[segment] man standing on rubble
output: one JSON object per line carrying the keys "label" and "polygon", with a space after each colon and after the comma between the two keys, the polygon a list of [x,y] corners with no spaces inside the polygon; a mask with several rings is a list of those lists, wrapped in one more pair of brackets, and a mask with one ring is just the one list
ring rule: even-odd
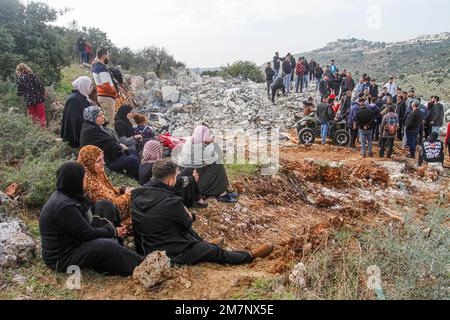
{"label": "man standing on rubble", "polygon": [[273,58],[273,62],[275,74],[275,77],[277,77],[279,73],[281,65],[279,54],[280,53],[276,52],[274,57]]}
{"label": "man standing on rubble", "polygon": [[433,107],[428,117],[430,126],[431,126],[431,132],[435,132],[439,135],[441,127],[443,126],[444,122],[444,110],[443,106],[440,102],[440,98],[438,96],[434,96],[432,100],[433,103]]}
{"label": "man standing on rubble", "polygon": [[109,56],[108,49],[103,47],[98,49],[95,62],[92,67],[93,76],[97,91],[98,99],[100,106],[104,111],[105,117],[109,127],[113,127],[114,123],[115,111],[115,100],[117,97],[117,93],[110,73],[107,67],[109,63]]}
{"label": "man standing on rubble", "polygon": [[405,129],[407,144],[409,147],[410,153],[409,157],[415,159],[416,154],[416,150],[419,132],[422,124],[422,113],[419,108],[421,102],[417,99],[415,99],[412,104],[412,112],[408,116],[405,123]]}
{"label": "man standing on rubble", "polygon": [[275,104],[275,97],[277,93],[277,91],[281,89],[284,95],[286,96],[286,89],[284,85],[284,79],[285,75],[284,71],[281,71],[276,77],[271,86],[272,90],[272,103]]}
{"label": "man standing on rubble", "polygon": [[270,89],[271,85],[273,82],[275,74],[275,71],[273,70],[270,62],[268,62],[265,71],[266,77],[267,89],[269,100],[270,98]]}
{"label": "man standing on rubble", "polygon": [[291,78],[292,68],[290,58],[291,60],[291,56],[288,54],[285,59],[283,65],[283,71],[285,75],[284,78],[284,85],[286,92],[286,93],[288,96],[291,90]]}

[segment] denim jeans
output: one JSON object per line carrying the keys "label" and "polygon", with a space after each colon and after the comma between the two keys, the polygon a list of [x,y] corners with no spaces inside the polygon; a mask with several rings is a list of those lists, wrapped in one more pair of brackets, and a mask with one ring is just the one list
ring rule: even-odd
{"label": "denim jeans", "polygon": [[280,69],[274,69],[275,75],[274,74],[274,79],[278,76],[279,72]]}
{"label": "denim jeans", "polygon": [[[295,89],[297,94],[298,92],[302,93],[303,89],[303,77],[301,76],[297,76],[295,84]],[[300,88],[300,92],[299,90]]]}
{"label": "denim jeans", "polygon": [[325,145],[326,143],[327,135],[328,137],[329,124],[327,121],[326,123],[322,123],[321,126],[322,145]]}
{"label": "denim jeans", "polygon": [[287,74],[286,76],[285,74],[284,80],[284,84],[286,91],[287,94],[289,94],[291,89],[291,74]]}
{"label": "denim jeans", "polygon": [[409,147],[411,157],[415,157],[418,138],[418,132],[416,131],[406,131],[407,144]]}
{"label": "denim jeans", "polygon": [[360,132],[361,152],[362,155],[366,155],[366,142],[368,145],[368,153],[371,154],[373,153],[372,146],[372,141],[373,132],[370,128],[370,130],[362,130],[361,128]]}
{"label": "denim jeans", "polygon": [[305,74],[303,78],[303,85],[305,89],[307,89],[309,85],[308,78],[308,74]]}
{"label": "denim jeans", "polygon": [[321,79],[320,78],[316,78],[316,91],[320,90],[319,89],[319,87]]}
{"label": "denim jeans", "polygon": [[432,126],[431,133],[436,132],[439,136],[440,132],[441,126]]}

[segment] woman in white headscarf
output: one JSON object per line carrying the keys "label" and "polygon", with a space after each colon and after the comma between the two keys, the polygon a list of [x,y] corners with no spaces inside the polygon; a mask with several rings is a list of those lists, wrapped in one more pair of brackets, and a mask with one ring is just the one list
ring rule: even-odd
{"label": "woman in white headscarf", "polygon": [[92,91],[92,81],[89,77],[83,76],[76,79],[73,83],[73,89],[72,93],[68,98],[66,102],[63,114],[61,133],[61,138],[68,143],[73,148],[80,148],[80,135],[83,122],[83,113],[86,108],[92,105],[92,101],[88,98]]}

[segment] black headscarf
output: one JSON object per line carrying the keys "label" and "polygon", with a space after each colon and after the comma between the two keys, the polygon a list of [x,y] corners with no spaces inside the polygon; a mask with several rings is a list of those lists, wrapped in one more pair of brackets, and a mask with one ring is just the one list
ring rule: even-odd
{"label": "black headscarf", "polygon": [[114,127],[116,132],[119,137],[130,137],[134,136],[134,132],[133,127],[127,116],[132,110],[132,107],[129,105],[124,105],[119,108],[119,109],[115,117],[115,123]]}
{"label": "black headscarf", "polygon": [[63,192],[67,195],[71,197],[79,198],[83,198],[84,194],[83,187],[83,181],[85,173],[85,170],[83,166],[77,162],[68,162],[62,165],[61,165],[57,172],[57,179],[56,186],[57,190]]}

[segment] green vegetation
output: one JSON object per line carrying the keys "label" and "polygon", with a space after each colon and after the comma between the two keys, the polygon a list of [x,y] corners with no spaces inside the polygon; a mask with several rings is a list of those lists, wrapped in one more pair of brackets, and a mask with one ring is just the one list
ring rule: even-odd
{"label": "green vegetation", "polygon": [[244,80],[250,80],[259,83],[264,82],[264,76],[260,68],[255,63],[248,61],[238,61],[224,67],[222,72],[224,76],[232,77],[236,77],[240,78]]}

